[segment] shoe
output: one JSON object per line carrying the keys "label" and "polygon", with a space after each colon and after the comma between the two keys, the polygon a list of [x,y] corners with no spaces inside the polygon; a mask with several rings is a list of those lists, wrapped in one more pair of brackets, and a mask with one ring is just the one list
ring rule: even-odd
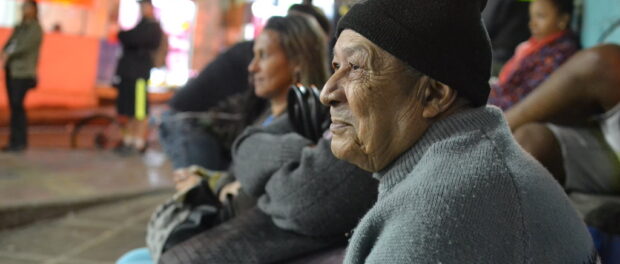
{"label": "shoe", "polygon": [[124,157],[129,156],[130,156],[137,153],[137,150],[134,148],[130,146],[125,145],[121,143],[115,147],[113,151],[117,154]]}
{"label": "shoe", "polygon": [[145,153],[148,148],[148,143],[145,143],[142,148],[134,148],[138,153],[143,154]]}
{"label": "shoe", "polygon": [[26,146],[25,145],[19,146],[15,146],[10,145],[3,147],[1,150],[4,152],[21,152],[25,150],[26,148]]}

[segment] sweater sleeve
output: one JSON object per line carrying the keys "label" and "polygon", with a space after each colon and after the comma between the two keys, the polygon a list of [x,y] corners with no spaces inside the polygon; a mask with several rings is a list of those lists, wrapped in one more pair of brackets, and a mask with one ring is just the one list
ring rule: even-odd
{"label": "sweater sleeve", "polygon": [[259,198],[259,208],[271,216],[275,224],[283,229],[310,236],[327,236],[342,235],[351,231],[368,209],[373,205],[377,195],[377,183],[368,172],[362,170],[333,156],[330,147],[330,140],[320,139],[316,146],[308,146],[304,148],[298,161],[291,161],[280,168],[271,176],[265,188],[265,193]]}
{"label": "sweater sleeve", "polygon": [[289,131],[287,117],[283,116],[275,120],[272,125],[265,127],[249,127],[237,138],[233,144],[232,153],[234,162],[231,168],[232,172],[240,182],[243,189],[250,195],[257,197],[264,193],[264,188],[266,183],[275,172],[289,162],[298,162],[303,148],[313,143],[311,141],[295,133],[279,133]]}

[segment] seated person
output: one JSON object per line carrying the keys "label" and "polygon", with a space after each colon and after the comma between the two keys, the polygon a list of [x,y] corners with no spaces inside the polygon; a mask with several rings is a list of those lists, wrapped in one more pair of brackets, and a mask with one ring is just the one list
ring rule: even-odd
{"label": "seated person", "polygon": [[[376,182],[365,172],[348,163],[337,159],[331,154],[328,137],[313,142],[294,132],[285,112],[289,87],[295,83],[322,85],[328,77],[326,42],[315,21],[304,17],[292,15],[287,17],[274,17],[268,20],[264,30],[254,43],[254,58],[248,67],[256,95],[270,100],[270,114],[263,123],[247,129],[234,143],[232,173],[240,184],[227,185],[222,192],[235,193],[241,188],[234,199],[223,201],[232,203],[234,217],[227,219],[164,252],[160,260],[165,263],[271,263],[299,257],[323,249],[340,246],[346,241],[346,233],[350,232],[360,218],[372,205],[376,198]],[[258,205],[248,200],[258,197]]]}
{"label": "seated person", "polygon": [[563,186],[568,191],[615,194],[620,193],[620,164],[618,154],[620,151],[620,45],[608,44],[595,47],[579,52],[553,74],[532,93],[522,101],[506,112],[506,118],[520,145],[542,163]]}
{"label": "seated person", "polygon": [[[160,128],[160,139],[165,150],[175,169],[174,179],[183,179],[192,175],[188,169],[192,164],[211,170],[224,170],[228,168],[230,163],[230,148],[234,139],[248,126],[260,122],[259,117],[267,109],[267,103],[265,99],[257,97],[249,87],[247,67],[253,56],[252,51],[253,41],[247,41],[236,44],[220,55],[173,96],[169,103],[171,110],[163,114]],[[308,16],[316,19],[324,33],[329,35],[330,28],[329,21],[317,6],[296,4],[289,7],[289,13]]]}
{"label": "seated person", "polygon": [[322,89],[321,102],[330,106],[332,142],[331,148],[335,155],[371,172],[379,182],[379,199],[357,226],[349,243],[344,263],[596,263],[597,255],[587,230],[562,189],[543,167],[522,150],[514,139],[499,109],[485,106],[488,98],[491,57],[490,44],[480,17],[485,0],[452,1],[448,0],[367,0],[353,6],[338,24],[333,66],[335,71]]}
{"label": "seated person", "polygon": [[482,14],[483,20],[487,29],[492,45],[492,71],[491,75],[497,77],[502,67],[513,55],[517,45],[526,40],[530,37],[530,32],[528,28],[528,24],[529,16],[528,12],[529,8],[529,3],[525,1],[503,0],[489,0]]}
{"label": "seated person", "polygon": [[556,69],[578,50],[579,45],[574,34],[568,29],[573,8],[573,0],[533,0],[530,5],[530,30],[533,37],[518,46],[513,57],[505,64],[499,76],[499,82],[492,85],[489,103],[498,106],[504,110],[508,109],[523,98],[541,83]]}

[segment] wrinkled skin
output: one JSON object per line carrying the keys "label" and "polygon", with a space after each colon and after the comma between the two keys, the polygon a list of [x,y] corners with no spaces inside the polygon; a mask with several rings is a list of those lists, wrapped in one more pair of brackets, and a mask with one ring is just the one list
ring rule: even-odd
{"label": "wrinkled skin", "polygon": [[333,136],[331,148],[336,157],[349,161],[363,169],[373,172],[380,170],[411,146],[423,133],[430,123],[422,117],[423,106],[420,100],[413,91],[415,84],[403,74],[404,69],[393,56],[377,47],[364,37],[351,30],[345,30],[341,34],[334,48],[334,57],[332,65],[335,71],[322,90],[321,101],[330,107],[332,122],[330,129]]}
{"label": "wrinkled skin", "polygon": [[354,31],[346,29],[340,35],[334,49],[334,58],[332,64],[335,72],[326,83],[321,93],[321,103],[330,106],[332,122],[330,129],[332,136],[331,149],[335,156],[352,163],[365,170],[375,172],[382,170],[415,144],[429,127],[438,120],[467,106],[468,102],[463,99],[457,99],[455,90],[422,74],[414,75],[405,64],[361,35]]}

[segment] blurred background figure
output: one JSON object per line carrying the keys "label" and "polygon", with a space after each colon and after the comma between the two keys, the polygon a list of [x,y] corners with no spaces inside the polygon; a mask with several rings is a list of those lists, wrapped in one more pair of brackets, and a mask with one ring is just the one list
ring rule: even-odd
{"label": "blurred background figure", "polygon": [[144,152],[146,145],[145,136],[148,124],[147,118],[149,106],[147,92],[148,82],[151,69],[154,65],[154,61],[153,55],[161,43],[163,33],[159,24],[155,19],[153,6],[150,0],[140,0],[141,20],[133,29],[119,32],[118,37],[123,49],[121,58],[118,64],[115,79],[115,86],[118,90],[117,105],[117,114],[128,119],[124,121],[122,132],[123,136],[122,141],[116,150],[121,154],[129,154],[136,151]]}
{"label": "blurred background figure", "polygon": [[489,0],[482,14],[484,22],[491,40],[493,56],[492,61],[492,76],[497,77],[502,67],[512,56],[517,45],[526,40],[530,35],[528,25],[529,13],[528,15],[529,1],[501,0]]}
{"label": "blurred background figure", "polygon": [[1,150],[6,151],[15,152],[24,150],[27,146],[27,118],[24,107],[24,100],[29,89],[34,88],[37,83],[37,76],[36,72],[43,32],[38,19],[38,7],[36,2],[31,0],[23,3],[22,8],[22,21],[16,27],[0,53],[0,64],[4,65],[6,76],[6,85],[11,115],[10,118],[10,130],[9,143]]}
{"label": "blurred background figure", "polygon": [[55,33],[61,33],[63,32],[62,25],[60,23],[56,23],[52,26],[52,30],[51,31]]}
{"label": "blurred background figure", "polygon": [[[187,84],[177,91],[169,102],[170,110],[163,114],[159,132],[160,140],[175,170],[175,178],[184,178],[187,172],[187,168],[192,165],[197,165],[210,170],[224,170],[228,168],[230,161],[230,151],[233,140],[242,132],[244,128],[254,123],[269,105],[268,100],[256,95],[253,89],[250,89],[248,67],[253,57],[252,52],[253,41],[244,41],[236,44],[218,56],[200,72],[196,78],[189,80]],[[311,5],[293,4],[288,10],[288,15],[301,15],[316,20],[327,38],[330,31],[330,22],[319,8]]]}
{"label": "blurred background figure", "polygon": [[[605,44],[581,51],[570,59],[525,99],[506,112],[506,118],[519,144],[546,167],[568,193],[580,195],[587,194],[589,198],[587,202],[595,206],[592,211],[582,211],[603,263],[620,263],[620,231],[617,226],[620,221],[620,204],[617,199],[610,199],[620,194],[620,89],[620,46],[613,44]],[[584,198],[579,199],[583,205]]]}
{"label": "blurred background figure", "polygon": [[573,7],[573,0],[533,0],[529,7],[530,18],[529,25],[531,33],[531,38],[518,46],[513,57],[503,67],[499,75],[499,81],[492,86],[489,103],[506,110],[526,96],[541,83],[556,69],[580,48],[576,37],[569,28]]}
{"label": "blurred background figure", "polygon": [[617,156],[620,151],[620,90],[620,45],[607,44],[585,50],[577,54],[561,67],[532,93],[522,101],[506,112],[506,116],[518,142],[531,154],[543,164],[568,191],[615,194],[620,193],[620,163]]}

